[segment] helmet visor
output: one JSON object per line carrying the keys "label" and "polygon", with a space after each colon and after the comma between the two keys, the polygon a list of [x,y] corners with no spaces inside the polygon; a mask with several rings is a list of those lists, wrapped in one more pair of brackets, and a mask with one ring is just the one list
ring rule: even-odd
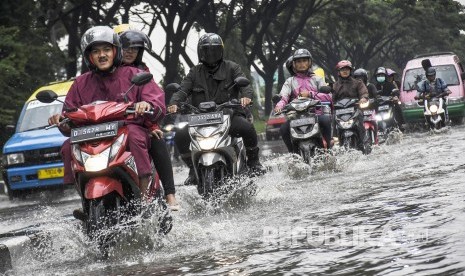
{"label": "helmet visor", "polygon": [[204,63],[208,65],[214,65],[220,61],[222,59],[223,55],[223,49],[222,45],[207,45],[203,46],[199,46],[199,60]]}

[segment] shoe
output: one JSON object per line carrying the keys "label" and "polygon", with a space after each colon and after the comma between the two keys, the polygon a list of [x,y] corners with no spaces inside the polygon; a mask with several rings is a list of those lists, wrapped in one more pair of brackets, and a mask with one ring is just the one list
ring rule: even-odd
{"label": "shoe", "polygon": [[247,160],[247,166],[253,174],[258,175],[262,175],[267,172],[266,171],[266,170],[262,165],[259,160],[259,156],[258,155],[259,149],[258,147],[254,147],[246,150]]}
{"label": "shoe", "polygon": [[193,168],[190,168],[188,177],[187,178],[184,182],[184,185],[197,185],[197,182]]}
{"label": "shoe", "polygon": [[74,218],[75,218],[83,222],[86,222],[88,218],[86,214],[80,209],[75,209],[73,212],[73,214]]}
{"label": "shoe", "polygon": [[166,197],[166,201],[168,206],[171,210],[172,211],[179,211],[180,207],[180,206],[177,201],[174,194],[168,194]]}

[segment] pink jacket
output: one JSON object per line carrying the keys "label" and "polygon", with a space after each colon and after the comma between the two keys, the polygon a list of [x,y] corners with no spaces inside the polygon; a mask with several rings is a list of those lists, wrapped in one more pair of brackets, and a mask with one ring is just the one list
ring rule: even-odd
{"label": "pink jacket", "polygon": [[[131,78],[143,70],[128,66],[117,67],[113,73],[104,74],[92,72],[88,72],[76,78],[69,91],[65,99],[65,103],[68,108],[76,108],[99,100],[110,101],[124,101],[123,94],[131,85]],[[165,99],[165,95],[162,89],[152,80],[148,83],[141,86],[134,86],[127,94],[129,101],[135,102],[145,101],[152,105],[154,112],[154,116],[146,115],[145,118],[155,123],[163,118],[166,113]],[[131,123],[143,124],[144,117],[139,117],[135,120],[131,120]]]}

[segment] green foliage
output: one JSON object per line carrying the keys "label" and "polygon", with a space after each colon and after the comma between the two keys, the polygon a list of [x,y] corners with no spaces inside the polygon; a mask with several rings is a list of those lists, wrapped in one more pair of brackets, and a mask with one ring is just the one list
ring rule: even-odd
{"label": "green foliage", "polygon": [[48,42],[46,29],[37,22],[37,10],[36,2],[32,0],[24,1],[12,1],[9,0],[1,2],[0,6],[2,11],[0,15],[0,55],[0,97],[0,127],[3,136],[0,137],[0,146],[2,146],[6,138],[4,129],[5,125],[14,123],[15,115],[18,114],[24,102],[37,87],[54,80],[59,76],[61,59],[60,61],[61,54],[56,54],[56,50]]}

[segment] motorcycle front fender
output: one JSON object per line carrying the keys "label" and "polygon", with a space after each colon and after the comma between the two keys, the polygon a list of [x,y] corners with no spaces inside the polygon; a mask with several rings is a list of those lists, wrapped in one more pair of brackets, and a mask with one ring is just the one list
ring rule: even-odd
{"label": "motorcycle front fender", "polygon": [[203,165],[204,166],[210,166],[218,162],[221,162],[227,165],[226,158],[225,160],[224,156],[218,153],[214,152],[206,152],[208,153],[204,153],[199,157],[198,162],[198,163]]}
{"label": "motorcycle front fender", "polygon": [[350,137],[354,135],[354,132],[350,130],[347,130],[343,132],[343,137]]}
{"label": "motorcycle front fender", "polygon": [[116,191],[123,199],[124,197],[123,190],[121,182],[116,179],[106,176],[95,177],[90,179],[85,186],[84,195],[85,199],[94,199],[102,197],[114,191]]}
{"label": "motorcycle front fender", "polygon": [[375,128],[374,124],[371,122],[367,122],[369,121],[363,123],[365,129],[367,130],[371,129],[374,130]]}

